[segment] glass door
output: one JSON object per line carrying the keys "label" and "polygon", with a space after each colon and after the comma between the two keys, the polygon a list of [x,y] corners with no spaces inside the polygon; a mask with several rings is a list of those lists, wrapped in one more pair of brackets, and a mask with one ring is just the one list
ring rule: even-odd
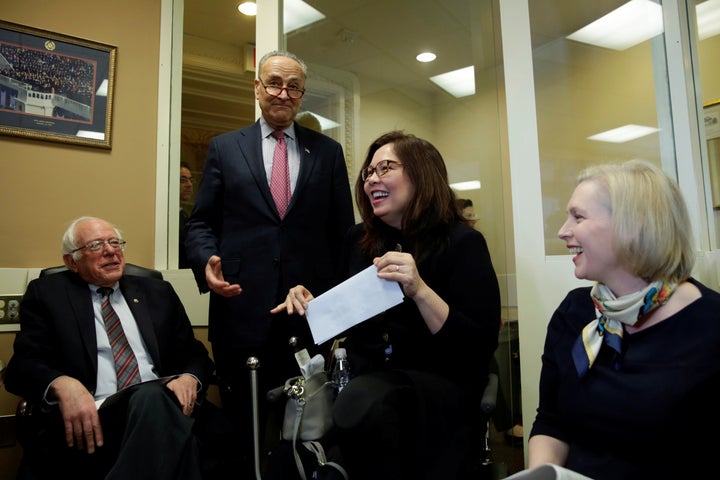
{"label": "glass door", "polygon": [[[518,343],[514,285],[514,268],[510,259],[509,202],[503,158],[505,154],[501,77],[497,3],[489,1],[457,0],[446,1],[428,0],[368,0],[361,2],[339,2],[332,0],[308,0],[302,3],[285,0],[283,45],[308,63],[309,75],[303,109],[323,121],[322,131],[344,145],[352,186],[370,142],[386,131],[400,129],[426,139],[437,147],[447,163],[450,181],[455,187],[457,196],[472,201],[477,228],[486,237],[502,292],[504,325],[496,357],[501,385],[500,404],[492,425],[497,445],[492,447],[496,462],[505,464],[510,473],[522,467],[522,442],[508,443],[505,435],[521,429]],[[440,75],[465,75],[457,84],[462,92],[442,87]],[[306,22],[300,22],[298,3],[312,15]],[[434,60],[422,61],[418,54],[434,53]]]}
{"label": "glass door", "polygon": [[[710,255],[709,233],[714,226],[705,204],[707,173],[701,151],[698,102],[699,80],[693,76],[692,59],[695,46],[687,23],[693,2],[601,0],[597,2],[504,0],[500,1],[511,173],[523,398],[523,418],[529,427],[535,414],[542,348],[548,320],[569,289],[589,283],[575,279],[571,259],[556,234],[564,219],[565,206],[574,186],[574,178],[588,164],[626,161],[638,157],[657,164],[678,180],[691,210],[699,256]],[[640,7],[641,20],[630,20],[617,32],[639,34],[636,38],[619,38],[615,35],[583,35],[599,21],[618,25],[620,13],[632,14],[633,7]],[[699,262],[697,276],[715,288],[707,271],[707,262]]]}

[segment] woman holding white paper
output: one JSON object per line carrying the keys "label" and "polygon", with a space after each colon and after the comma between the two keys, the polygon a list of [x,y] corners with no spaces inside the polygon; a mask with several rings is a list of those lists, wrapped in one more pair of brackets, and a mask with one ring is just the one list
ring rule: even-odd
{"label": "woman holding white paper", "polygon": [[[471,438],[482,439],[484,427],[477,417],[479,399],[487,382],[489,362],[496,348],[500,323],[500,293],[484,235],[468,226],[458,211],[442,157],[432,143],[395,130],[379,137],[370,147],[356,183],[356,200],[363,222],[349,230],[344,247],[342,281],[374,264],[380,279],[399,283],[406,297],[402,303],[346,331],[344,342],[355,376],[338,397],[335,406],[336,435],[344,463],[352,479],[454,479],[467,474],[466,456],[477,457],[477,451],[470,451]],[[285,302],[272,311],[304,314],[312,294],[301,285],[291,289]]]}

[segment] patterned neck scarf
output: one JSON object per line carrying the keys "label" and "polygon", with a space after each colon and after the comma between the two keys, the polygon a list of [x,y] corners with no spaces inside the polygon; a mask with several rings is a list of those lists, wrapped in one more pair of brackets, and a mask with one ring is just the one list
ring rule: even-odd
{"label": "patterned neck scarf", "polygon": [[597,318],[585,326],[580,336],[572,347],[572,355],[579,378],[582,378],[592,366],[603,344],[607,344],[614,352],[614,368],[619,369],[619,358],[621,351],[623,331],[623,325],[633,326],[641,316],[645,315],[665,303],[678,285],[655,281],[640,291],[617,298],[607,286],[596,282],[591,291],[591,296],[596,308]]}

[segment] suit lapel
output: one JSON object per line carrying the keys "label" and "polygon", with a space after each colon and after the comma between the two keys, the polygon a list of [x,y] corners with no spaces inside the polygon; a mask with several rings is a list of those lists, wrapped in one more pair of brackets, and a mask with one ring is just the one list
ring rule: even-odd
{"label": "suit lapel", "polygon": [[318,152],[316,152],[314,146],[309,143],[305,128],[295,123],[295,131],[298,148],[299,149],[300,165],[298,179],[288,207],[288,214],[297,200],[298,195],[306,186],[316,165]]}
{"label": "suit lapel", "polygon": [[69,304],[69,311],[71,311],[75,319],[82,342],[85,348],[85,353],[89,359],[93,367],[93,372],[97,373],[97,341],[95,327],[95,320],[91,293],[87,283],[81,280],[77,274],[70,272],[62,273],[72,280],[66,286],[66,291]]}
{"label": "suit lapel", "polygon": [[249,127],[238,131],[239,136],[237,141],[242,157],[254,179],[263,198],[268,207],[270,212],[277,216],[278,214],[269,186],[262,156],[262,143],[260,122],[259,119],[256,123]]}
{"label": "suit lapel", "polygon": [[120,281],[120,288],[128,306],[132,313],[149,354],[157,370],[161,373],[162,369],[160,361],[159,348],[150,311],[148,310],[147,297],[140,289],[135,280],[129,277],[123,276]]}

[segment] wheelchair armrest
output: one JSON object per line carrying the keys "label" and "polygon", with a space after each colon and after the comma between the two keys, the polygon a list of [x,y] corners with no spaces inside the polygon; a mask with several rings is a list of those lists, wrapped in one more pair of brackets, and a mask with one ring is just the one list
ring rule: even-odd
{"label": "wheelchair armrest", "polygon": [[16,437],[19,444],[27,449],[39,444],[41,438],[46,430],[44,423],[45,419],[43,413],[43,408],[39,405],[30,402],[22,397],[18,402],[15,413],[16,427]]}
{"label": "wheelchair armrest", "polygon": [[491,415],[495,411],[498,391],[498,375],[494,373],[490,373],[488,376],[488,383],[484,390],[481,402],[481,410],[487,415]]}
{"label": "wheelchair armrest", "polygon": [[16,417],[27,417],[31,415],[33,411],[33,406],[27,402],[27,400],[21,398],[18,402],[16,409]]}

